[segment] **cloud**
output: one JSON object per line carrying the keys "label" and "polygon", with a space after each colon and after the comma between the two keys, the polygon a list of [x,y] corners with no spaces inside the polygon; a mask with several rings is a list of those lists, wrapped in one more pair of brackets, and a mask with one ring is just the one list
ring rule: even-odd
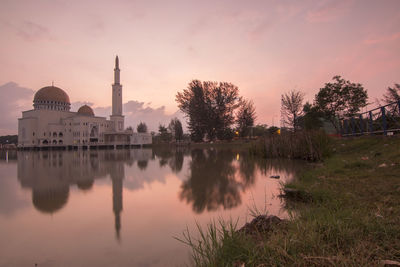
{"label": "cloud", "polygon": [[31,89],[20,87],[16,82],[10,82],[0,86],[0,95],[2,96],[0,100],[0,135],[13,134],[17,134],[17,118],[21,118],[21,111],[26,110],[32,109],[32,103],[34,91]]}
{"label": "cloud", "polygon": [[347,12],[351,8],[353,1],[351,0],[324,0],[320,1],[316,8],[312,10],[307,13],[306,20],[311,23],[326,22],[332,21],[338,18]]}
{"label": "cloud", "polygon": [[12,27],[16,30],[17,35],[26,41],[51,40],[54,40],[54,37],[50,34],[49,29],[45,27],[36,23],[29,21],[23,21],[20,25]]}
{"label": "cloud", "polygon": [[131,100],[124,104],[125,126],[131,126],[135,128],[140,122],[145,122],[148,127],[149,131],[158,131],[159,124],[168,125],[171,119],[177,117],[185,125],[183,113],[177,111],[171,115],[166,112],[165,106],[154,108],[149,105],[152,103],[147,103]]}
{"label": "cloud", "polygon": [[395,32],[397,33],[393,33],[393,34],[376,37],[369,38],[365,40],[364,39],[364,43],[368,45],[372,45],[380,43],[384,43],[394,41],[398,39],[400,39],[400,32]]}
{"label": "cloud", "polygon": [[[168,125],[171,119],[176,117],[181,120],[184,127],[186,126],[184,117],[182,113],[178,111],[172,114],[168,114],[164,106],[156,108],[150,107],[151,103],[146,103],[134,100],[131,100],[123,104],[123,111],[125,118],[125,127],[131,126],[135,129],[140,122],[145,122],[148,127],[149,131],[153,131],[157,132],[160,124]],[[81,106],[85,104],[91,106],[96,116],[107,117],[111,116],[112,110],[111,106],[101,107],[93,107],[93,103],[87,102],[75,102],[71,104],[71,110],[76,111]]]}
{"label": "cloud", "polygon": [[[32,109],[32,103],[35,91],[31,89],[21,87],[16,82],[10,82],[0,86],[0,95],[2,96],[0,99],[0,135],[17,134],[18,120],[22,115],[21,112],[23,111]],[[151,107],[151,103],[146,103],[133,100],[124,103],[123,107],[125,118],[125,123],[126,127],[131,126],[134,128],[141,122],[145,122],[147,124],[149,131],[158,131],[159,124],[168,125],[171,119],[176,117],[180,119],[185,129],[186,125],[183,115],[179,110],[172,114],[168,114],[164,106],[156,108]],[[71,105],[71,111],[76,112],[81,106],[86,104],[92,107],[96,116],[106,117],[108,120],[112,111],[111,106],[101,107],[96,107],[94,103],[90,102],[73,102]]]}

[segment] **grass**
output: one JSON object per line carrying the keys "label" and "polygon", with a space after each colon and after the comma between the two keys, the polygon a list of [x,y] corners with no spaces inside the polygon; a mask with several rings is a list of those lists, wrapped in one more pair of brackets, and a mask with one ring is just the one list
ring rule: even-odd
{"label": "grass", "polygon": [[195,266],[254,266],[379,266],[382,260],[391,260],[400,261],[400,139],[396,137],[388,138],[379,137],[371,138],[343,139],[335,140],[333,145],[335,152],[332,156],[301,175],[299,179],[284,186],[297,190],[307,196],[307,201],[287,200],[287,208],[297,215],[286,223],[278,226],[260,240],[255,240],[236,231],[235,224],[224,222],[210,224],[204,231],[199,227],[201,239],[193,240],[187,232],[185,241],[192,249]]}
{"label": "grass", "polygon": [[265,137],[252,144],[249,150],[251,154],[267,158],[284,158],[299,159],[311,161],[320,161],[330,154],[331,138],[322,131],[300,131],[296,132],[284,132],[281,134],[276,134]]}

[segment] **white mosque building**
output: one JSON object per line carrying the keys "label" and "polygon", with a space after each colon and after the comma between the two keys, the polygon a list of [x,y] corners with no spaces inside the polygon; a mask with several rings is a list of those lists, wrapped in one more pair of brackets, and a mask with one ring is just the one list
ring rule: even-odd
{"label": "white mosque building", "polygon": [[120,77],[119,60],[117,55],[115,60],[114,79],[114,83],[112,86],[112,113],[109,120],[105,117],[95,116],[92,108],[86,105],[79,108],[77,112],[70,111],[70,100],[68,94],[63,90],[53,85],[42,88],[36,92],[33,101],[33,110],[23,111],[22,118],[18,118],[18,146],[20,149],[43,148],[49,147],[54,148],[81,148],[114,147],[124,147],[151,144],[153,139],[149,133],[138,133],[134,132],[130,129],[125,129],[122,102],[122,86],[120,83]]}

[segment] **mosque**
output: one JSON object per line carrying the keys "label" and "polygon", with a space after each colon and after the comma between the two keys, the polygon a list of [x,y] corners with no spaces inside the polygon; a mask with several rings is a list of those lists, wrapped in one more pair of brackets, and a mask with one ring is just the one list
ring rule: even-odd
{"label": "mosque", "polygon": [[79,108],[77,112],[70,111],[70,100],[68,94],[63,90],[53,85],[42,88],[36,92],[33,101],[33,110],[23,111],[22,118],[18,119],[18,149],[53,148],[96,148],[141,146],[152,143],[152,138],[150,134],[146,133],[137,133],[130,129],[125,129],[122,102],[122,86],[120,83],[120,73],[118,56],[116,55],[114,73],[114,83],[112,86],[112,113],[109,120],[105,117],[95,116],[92,108],[86,105]]}

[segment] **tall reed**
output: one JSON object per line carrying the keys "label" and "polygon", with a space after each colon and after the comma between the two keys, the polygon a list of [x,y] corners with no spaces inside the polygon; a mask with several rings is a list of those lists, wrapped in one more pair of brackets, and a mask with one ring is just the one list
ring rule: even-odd
{"label": "tall reed", "polygon": [[331,139],[324,131],[299,131],[295,132],[284,132],[281,134],[276,134],[268,136],[255,142],[250,148],[250,153],[254,155],[261,156],[267,158],[284,158],[299,159],[311,161],[321,161],[330,154],[331,150],[330,149]]}

